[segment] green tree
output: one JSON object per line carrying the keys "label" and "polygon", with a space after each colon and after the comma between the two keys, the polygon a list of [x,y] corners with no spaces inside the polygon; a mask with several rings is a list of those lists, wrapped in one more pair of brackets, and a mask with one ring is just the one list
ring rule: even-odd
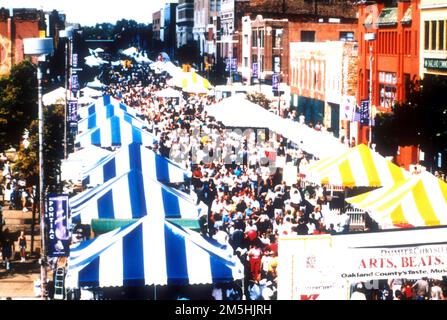
{"label": "green tree", "polygon": [[25,128],[28,128],[32,120],[37,118],[37,91],[36,68],[30,61],[25,61],[13,67],[9,76],[0,78],[0,149],[6,149],[11,146],[17,149],[19,146],[21,136]]}
{"label": "green tree", "polygon": [[256,93],[252,93],[248,94],[247,95],[248,100],[259,105],[268,110],[272,101],[267,98],[264,94],[254,92]]}
{"label": "green tree", "polygon": [[[439,153],[445,158],[447,146],[447,106],[444,100],[442,99],[447,91],[447,82],[443,77],[433,76],[425,76],[424,80],[419,80],[411,81],[406,102],[394,105],[392,114],[386,120],[382,119],[376,123],[375,133],[378,146],[382,147],[394,142],[391,135],[397,139],[397,145],[403,146],[418,145],[425,154],[424,164],[430,169],[434,169],[436,155]],[[445,161],[441,167],[445,169]]]}
{"label": "green tree", "polygon": [[[60,105],[54,105],[44,108],[44,142],[43,149],[44,161],[45,183],[49,192],[61,192],[61,185],[59,180],[61,159],[63,158],[63,140],[64,128],[63,124],[64,118],[64,106]],[[14,165],[13,170],[18,173],[21,177],[26,179],[28,184],[38,185],[39,173],[39,150],[38,127],[38,120],[33,120],[30,126],[29,133],[29,138],[30,144],[28,148],[21,146],[18,152],[18,159]]]}

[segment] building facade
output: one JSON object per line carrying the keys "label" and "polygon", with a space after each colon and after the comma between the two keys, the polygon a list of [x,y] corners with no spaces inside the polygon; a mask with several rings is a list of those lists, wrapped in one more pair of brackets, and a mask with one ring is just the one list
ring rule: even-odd
{"label": "building facade", "polygon": [[241,53],[240,70],[244,82],[250,82],[253,75],[252,70],[253,63],[258,63],[259,77],[262,81],[266,82],[271,81],[272,74],[279,73],[281,82],[290,85],[290,42],[297,42],[345,41],[355,41],[357,32],[356,33],[357,24],[351,23],[342,23],[338,20],[328,20],[325,22],[324,18],[318,19],[322,22],[316,22],[291,21],[287,19],[270,19],[259,15],[253,20],[248,16],[242,17],[241,48]]}
{"label": "building facade", "polygon": [[163,36],[162,41],[163,41],[165,50],[168,54],[171,59],[174,58],[175,49],[176,45],[177,31],[176,16],[176,9],[179,3],[173,2],[169,2],[165,4],[163,10],[163,16],[160,18],[163,20],[163,24],[159,28],[163,29],[162,36]]}
{"label": "building facade", "polygon": [[[419,45],[420,37],[420,0],[384,0],[376,1],[372,4],[360,3],[359,8],[359,86],[357,101],[368,100],[371,94],[371,117],[373,118],[376,112],[391,112],[393,105],[397,102],[403,102],[406,98],[409,81],[419,78],[420,66],[420,49]],[[398,164],[407,166],[418,161],[418,152],[416,147],[400,147],[397,159]],[[366,125],[359,126],[359,138],[361,142],[368,143],[370,126]],[[372,74],[372,83],[370,84],[370,74]]]}
{"label": "building facade", "polygon": [[43,12],[35,9],[13,9],[11,17],[9,10],[4,8],[0,8],[0,75],[4,75],[9,74],[12,66],[23,61],[25,57],[24,55],[23,42],[23,38],[39,37],[40,35],[45,36],[45,24]]}
{"label": "building facade", "polygon": [[157,40],[161,41],[161,10],[154,12],[152,16],[152,22],[153,40]]}
{"label": "building facade", "polygon": [[177,15],[176,19],[177,27],[177,32],[176,47],[179,48],[193,41],[194,14],[194,0],[180,0],[177,9]]}
{"label": "building facade", "polygon": [[346,129],[354,108],[357,89],[357,77],[358,59],[357,44],[352,41],[327,41],[325,42],[296,42],[290,43],[290,83],[292,94],[292,105],[297,107],[298,115],[305,115],[305,121],[312,124],[321,123],[337,137],[349,137]]}
{"label": "building facade", "polygon": [[420,44],[420,76],[422,77],[434,75],[439,76],[447,76],[447,45],[446,41],[447,15],[447,0],[421,0],[421,10],[420,15],[421,19]]}
{"label": "building facade", "polygon": [[[193,31],[194,41],[196,41],[199,47],[199,51],[202,56],[205,56],[212,53],[211,52],[215,46],[215,42],[211,45],[211,50],[210,49],[210,41],[215,41],[209,40],[210,27],[215,28],[209,25],[212,25],[217,27],[217,23],[221,8],[221,0],[194,0],[194,24]],[[215,31],[214,34],[218,34]],[[218,37],[214,37],[215,39]]]}

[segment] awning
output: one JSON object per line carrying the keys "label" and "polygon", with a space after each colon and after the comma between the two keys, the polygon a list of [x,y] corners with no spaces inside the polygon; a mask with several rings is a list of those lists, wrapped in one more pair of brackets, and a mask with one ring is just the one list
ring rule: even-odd
{"label": "awning", "polygon": [[234,256],[232,250],[222,250],[215,241],[206,239],[194,231],[188,230],[167,221],[146,217],[133,224],[100,236],[92,241],[72,246],[68,263],[68,270],[65,284],[67,288],[92,287],[120,287],[154,285],[184,285],[207,284],[225,282],[243,279],[244,275],[244,268],[238,258]]}
{"label": "awning", "polygon": [[410,24],[412,21],[412,15],[413,7],[411,4],[406,11],[403,18],[402,17],[401,23],[404,24]]}
{"label": "awning", "polygon": [[156,137],[144,130],[134,126],[131,124],[116,116],[112,116],[112,117],[103,121],[99,126],[84,132],[76,136],[75,145],[77,148],[92,145],[103,147],[108,147],[126,145],[135,142],[147,146],[151,146],[156,142]]}
{"label": "awning", "polygon": [[378,26],[392,26],[397,24],[398,22],[397,15],[398,11],[397,7],[392,7],[394,8],[384,8],[381,13],[378,19]]}
{"label": "awning", "polygon": [[177,183],[183,182],[190,178],[190,173],[172,161],[136,143],[121,147],[119,150],[89,167],[84,173],[83,184],[95,186],[102,184],[115,177],[126,173],[132,170],[136,170],[141,171],[144,175],[162,182]]}
{"label": "awning", "polygon": [[362,144],[337,157],[332,157],[320,160],[304,168],[304,172],[306,175],[306,179],[315,183],[323,185],[329,185],[349,187],[369,187],[390,186],[409,177],[410,173],[387,160],[376,152],[371,150],[366,145]]}
{"label": "awning", "polygon": [[425,172],[417,176],[414,176],[410,179],[397,183],[393,186],[376,190],[354,197],[346,199],[346,201],[363,210],[368,210],[372,218],[384,227],[411,227],[432,226],[447,225],[447,184],[429,173]]}
{"label": "awning", "polygon": [[206,214],[203,204],[198,206],[194,200],[187,194],[165,185],[144,175],[140,171],[132,170],[132,171],[111,179],[102,185],[87,190],[69,199],[73,222],[85,224],[90,224],[92,219],[108,218],[127,219],[131,219],[140,218],[147,215],[156,215],[171,218],[183,218],[198,219],[201,214]]}

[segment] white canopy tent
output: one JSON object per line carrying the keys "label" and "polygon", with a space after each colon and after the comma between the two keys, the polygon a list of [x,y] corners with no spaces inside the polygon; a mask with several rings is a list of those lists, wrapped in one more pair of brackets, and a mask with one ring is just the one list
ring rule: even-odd
{"label": "white canopy tent", "polygon": [[204,108],[206,112],[228,127],[247,128],[269,128],[271,120],[270,118],[274,115],[260,106],[252,102],[245,98],[244,94],[238,94],[225,99],[224,98],[221,102]]}
{"label": "white canopy tent", "polygon": [[66,160],[62,160],[61,165],[61,180],[64,181],[72,180],[73,181],[81,182],[83,177],[83,172],[87,169],[93,166],[102,159],[111,154],[112,152],[102,148],[93,145],[89,145],[84,148],[78,150],[68,155],[68,157]]}
{"label": "white canopy tent", "polygon": [[46,106],[53,105],[58,103],[63,104],[65,104],[66,92],[65,88],[61,87],[58,88],[48,93],[43,95],[42,98],[43,104]]}

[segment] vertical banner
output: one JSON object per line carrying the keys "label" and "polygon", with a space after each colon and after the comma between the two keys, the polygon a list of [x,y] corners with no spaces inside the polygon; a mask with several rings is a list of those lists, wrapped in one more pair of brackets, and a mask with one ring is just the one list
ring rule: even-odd
{"label": "vertical banner", "polygon": [[253,78],[257,79],[258,77],[258,62],[257,64],[256,62],[252,64],[252,68]]}
{"label": "vertical banner", "polygon": [[237,72],[237,58],[232,58],[231,61],[231,66],[232,72]]}
{"label": "vertical banner", "polygon": [[340,108],[340,120],[343,121],[354,121],[355,116],[355,112],[356,106],[355,97],[349,96],[343,96],[342,100],[342,104]]}
{"label": "vertical banner", "polygon": [[45,214],[45,223],[47,240],[47,252],[49,257],[54,257],[69,256],[69,249],[70,237],[68,227],[68,195],[48,195],[47,198]]}
{"label": "vertical banner", "polygon": [[360,110],[360,123],[363,125],[369,125],[370,121],[370,116],[369,111],[370,105],[369,100],[363,100],[361,101]]}
{"label": "vertical banner", "polygon": [[72,56],[72,68],[77,68],[78,66],[78,55],[77,53],[73,53]]}
{"label": "vertical banner", "polygon": [[226,60],[226,64],[225,71],[228,72],[230,71],[231,63],[231,61],[228,57]]}
{"label": "vertical banner", "polygon": [[68,121],[71,127],[76,127],[77,125],[77,118],[78,104],[77,100],[70,100],[68,104]]}
{"label": "vertical banner", "polygon": [[279,78],[279,74],[273,74],[272,77],[272,90],[274,93],[279,91],[279,84],[280,80]]}
{"label": "vertical banner", "polygon": [[71,90],[75,96],[77,92],[78,92],[80,88],[79,85],[78,76],[77,74],[73,74],[71,78]]}

